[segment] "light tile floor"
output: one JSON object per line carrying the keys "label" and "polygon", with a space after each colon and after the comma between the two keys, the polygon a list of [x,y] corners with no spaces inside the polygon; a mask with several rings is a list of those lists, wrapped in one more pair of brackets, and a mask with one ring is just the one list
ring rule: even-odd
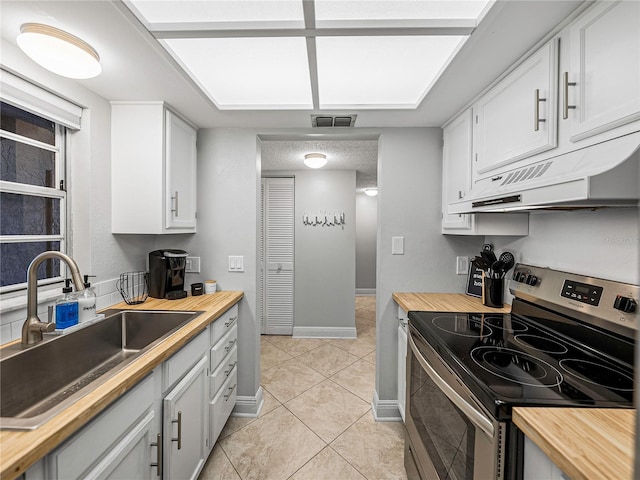
{"label": "light tile floor", "polygon": [[265,402],[258,418],[230,417],[201,475],[200,480],[226,479],[295,480],[379,480],[406,479],[403,458],[404,441],[402,424],[394,422],[375,422],[370,407],[375,383],[375,297],[356,297],[356,325],[358,338],[353,340],[297,339],[285,336],[261,336],[261,376]]}

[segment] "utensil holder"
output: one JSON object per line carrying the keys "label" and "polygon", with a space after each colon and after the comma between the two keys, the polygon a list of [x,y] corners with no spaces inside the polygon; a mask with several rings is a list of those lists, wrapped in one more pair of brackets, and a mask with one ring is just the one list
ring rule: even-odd
{"label": "utensil holder", "polygon": [[485,276],[483,278],[483,286],[482,299],[485,306],[497,308],[503,307],[504,278],[492,278]]}
{"label": "utensil holder", "polygon": [[143,303],[148,297],[148,272],[127,272],[121,274],[119,279],[116,283],[116,287],[120,292],[125,302],[129,305],[134,305]]}

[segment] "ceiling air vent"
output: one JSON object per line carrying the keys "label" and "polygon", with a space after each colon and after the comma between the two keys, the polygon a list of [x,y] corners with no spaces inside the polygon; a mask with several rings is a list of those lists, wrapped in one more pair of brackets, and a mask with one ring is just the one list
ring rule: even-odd
{"label": "ceiling air vent", "polygon": [[325,115],[311,115],[312,127],[353,127],[355,123],[357,115],[355,114],[351,115],[331,116]]}

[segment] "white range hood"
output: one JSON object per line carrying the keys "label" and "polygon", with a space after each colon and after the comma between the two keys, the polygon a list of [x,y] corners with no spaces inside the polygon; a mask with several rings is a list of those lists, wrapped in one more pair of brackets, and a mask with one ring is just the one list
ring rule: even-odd
{"label": "white range hood", "polygon": [[466,197],[449,205],[449,213],[464,213],[521,211],[550,208],[595,208],[609,206],[637,206],[640,198],[640,131],[558,156],[549,158],[523,167],[503,172],[477,182]]}

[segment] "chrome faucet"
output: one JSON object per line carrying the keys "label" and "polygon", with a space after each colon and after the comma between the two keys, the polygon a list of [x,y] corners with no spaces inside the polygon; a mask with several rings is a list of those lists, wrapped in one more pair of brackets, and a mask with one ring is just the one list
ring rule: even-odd
{"label": "chrome faucet", "polygon": [[22,329],[22,346],[29,346],[43,341],[43,332],[50,332],[55,330],[55,323],[41,322],[37,314],[37,271],[40,264],[44,261],[51,258],[58,258],[66,263],[69,269],[77,292],[85,289],[82,276],[76,263],[72,258],[58,251],[47,251],[40,254],[33,259],[28,268],[27,277],[27,318],[24,323]]}

